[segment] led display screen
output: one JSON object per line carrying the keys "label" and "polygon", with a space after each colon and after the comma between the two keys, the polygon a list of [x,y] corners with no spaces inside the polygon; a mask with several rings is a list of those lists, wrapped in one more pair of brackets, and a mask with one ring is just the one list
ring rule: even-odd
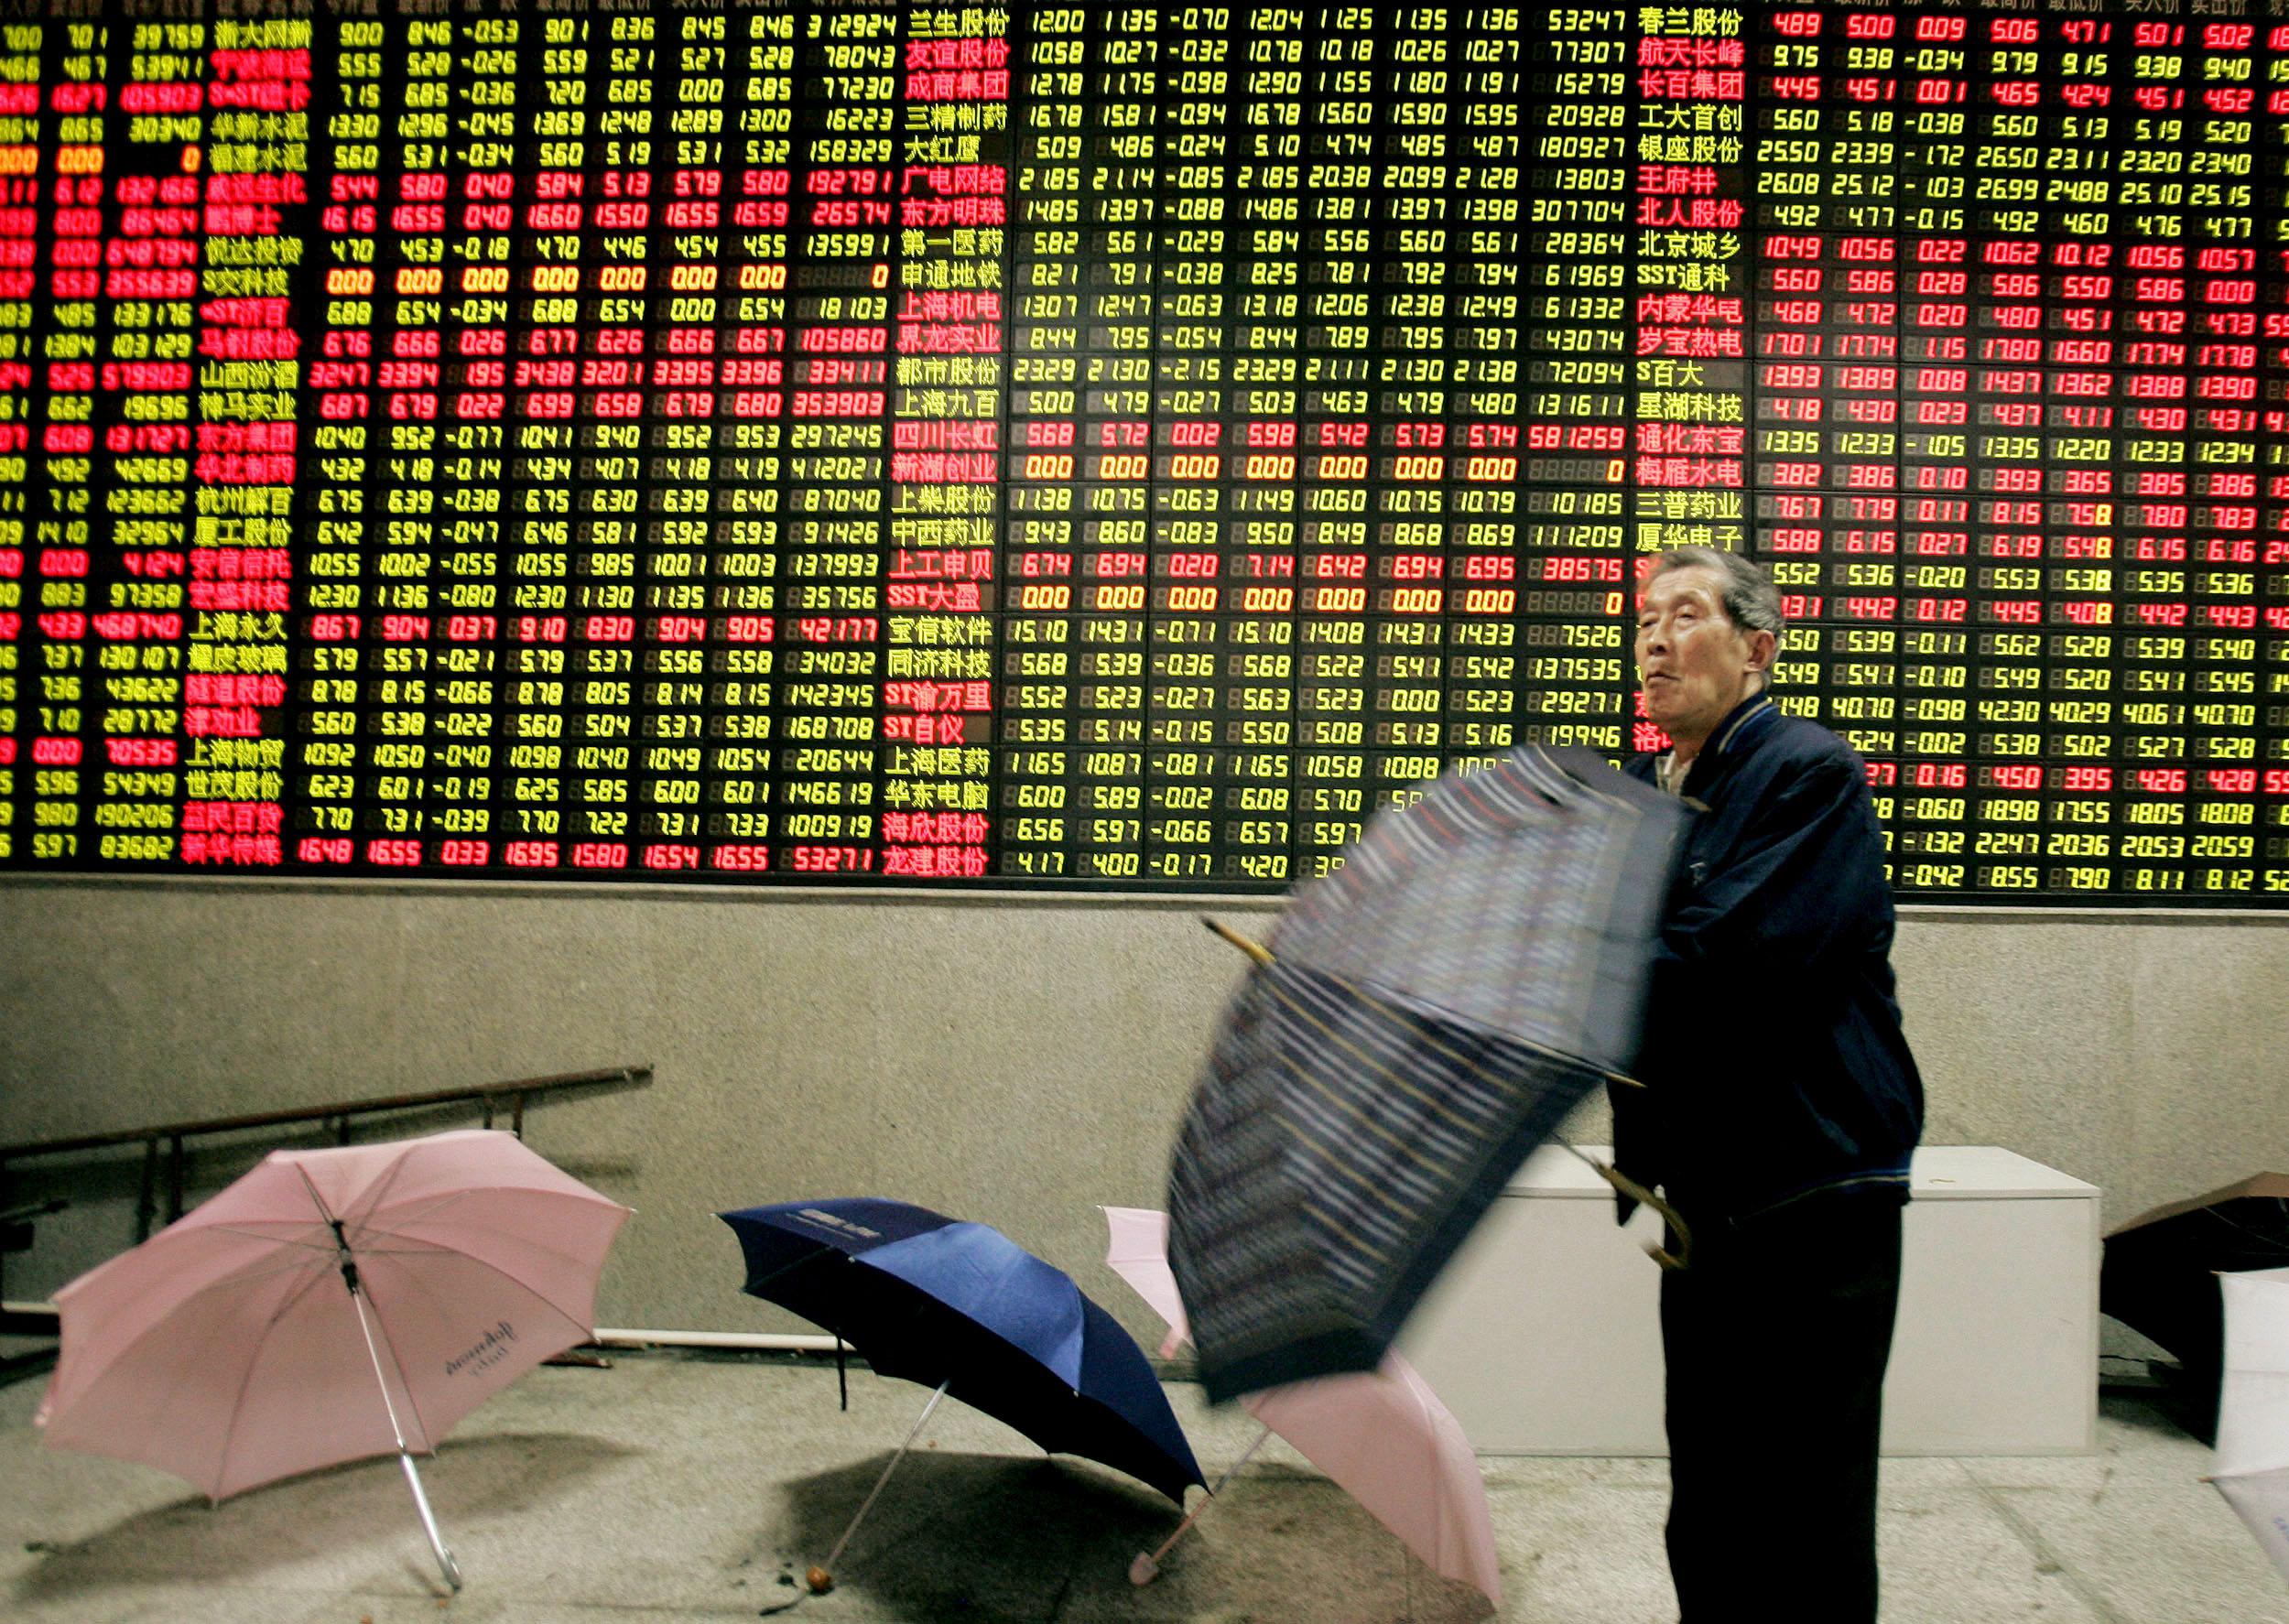
{"label": "led display screen", "polygon": [[1446,767],[1542,742],[1623,755],[1661,742],[1636,713],[1630,645],[1637,571],[1660,549],[1702,542],[1769,563],[1792,616],[1774,692],[1862,752],[1904,901],[2269,904],[2289,893],[2289,26],[2233,6],[418,5],[66,5],[0,26],[0,867],[9,871],[1278,890],[1332,864],[1365,818]]}

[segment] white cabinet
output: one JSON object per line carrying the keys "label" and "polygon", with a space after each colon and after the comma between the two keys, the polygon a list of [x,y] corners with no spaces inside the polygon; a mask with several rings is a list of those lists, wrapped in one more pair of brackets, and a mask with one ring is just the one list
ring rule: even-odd
{"label": "white cabinet", "polygon": [[[1914,1196],[1905,1213],[1900,1312],[1885,1394],[1884,1452],[1902,1455],[2024,1455],[2085,1453],[2095,1447],[2098,1345],[2099,1189],[1999,1147],[1926,1147],[1912,1164]],[[1625,1230],[1615,1226],[1610,1186],[1566,1152],[1546,1147],[1526,1162],[1410,1321],[1399,1345],[1459,1418],[1477,1450],[1492,1455],[1659,1455],[1665,1452],[1656,1267],[1640,1247],[1659,1227],[1642,1210]]]}

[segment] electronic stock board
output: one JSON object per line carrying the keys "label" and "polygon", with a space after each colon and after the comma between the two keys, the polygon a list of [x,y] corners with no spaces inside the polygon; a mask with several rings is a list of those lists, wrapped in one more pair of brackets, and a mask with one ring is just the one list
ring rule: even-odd
{"label": "electronic stock board", "polygon": [[1637,714],[1629,647],[1636,573],[1661,548],[1705,542],[1770,564],[1791,614],[1774,692],[1864,755],[1903,900],[2267,904],[2289,890],[2289,27],[2255,5],[71,5],[0,22],[0,871],[1276,890],[1327,868],[1371,814],[1445,767],[1537,741],[1622,754],[1660,742]]}

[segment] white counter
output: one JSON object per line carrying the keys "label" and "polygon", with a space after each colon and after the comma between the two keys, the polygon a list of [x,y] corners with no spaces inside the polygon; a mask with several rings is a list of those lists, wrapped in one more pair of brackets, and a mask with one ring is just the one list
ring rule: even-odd
{"label": "white counter", "polygon": [[[2099,1193],[2096,1187],[1996,1146],[1920,1149],[1912,1166],[1914,1197],[1905,1212],[1900,1314],[1885,1393],[1884,1452],[1898,1455],[2030,1455],[2087,1453],[2095,1446],[2098,1345]],[[1640,1244],[1659,1235],[1658,1221],[1641,1210],[1625,1230],[1614,1225],[1611,1187],[1572,1155],[1546,1146],[1525,1164],[1411,1320],[1398,1345],[1454,1412],[1479,1451],[1489,1454],[1664,1455],[1661,1354],[1656,1308],[1658,1271]],[[1583,1146],[1591,1155],[1609,1160],[1607,1147]]]}

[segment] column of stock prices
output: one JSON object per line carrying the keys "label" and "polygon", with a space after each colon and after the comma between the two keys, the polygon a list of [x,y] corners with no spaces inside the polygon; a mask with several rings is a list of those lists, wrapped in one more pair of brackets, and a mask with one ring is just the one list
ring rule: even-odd
{"label": "column of stock prices", "polygon": [[2276,904],[2289,893],[2289,34],[2260,4],[1622,5],[277,4],[52,5],[0,21],[0,868],[15,871],[1275,890],[1328,868],[1369,817],[1448,767],[1541,742],[1622,755],[1662,742],[1637,713],[1630,652],[1637,574],[1663,548],[1707,543],[1771,565],[1791,615],[1774,691],[1861,752],[1905,900]]}

